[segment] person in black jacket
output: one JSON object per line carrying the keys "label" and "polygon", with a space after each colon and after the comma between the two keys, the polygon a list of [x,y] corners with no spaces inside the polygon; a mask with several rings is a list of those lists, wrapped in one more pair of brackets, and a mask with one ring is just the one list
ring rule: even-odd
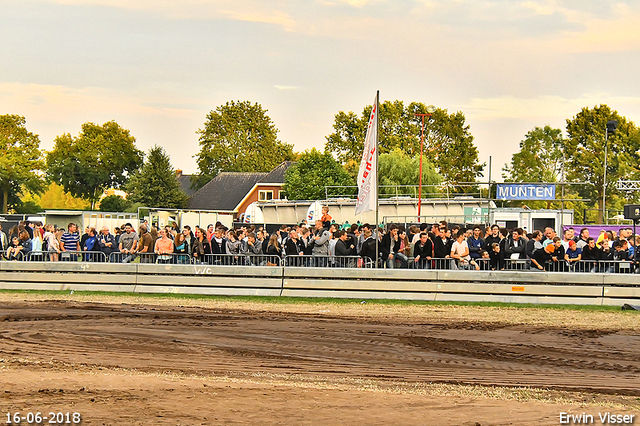
{"label": "person in black jacket", "polygon": [[484,240],[484,249],[489,253],[492,249],[492,244],[495,243],[500,243],[501,239],[502,239],[500,235],[500,227],[495,224],[491,226],[491,231],[490,235],[486,236]]}
{"label": "person in black jacket", "polygon": [[211,246],[204,233],[202,229],[198,228],[196,231],[196,235],[194,240],[192,243],[192,255],[196,262],[201,263],[207,261],[206,257],[211,254]]}
{"label": "person in black jacket", "polygon": [[522,260],[526,259],[526,255],[525,250],[526,240],[522,236],[524,232],[521,228],[517,228],[512,231],[511,236],[507,240],[505,251],[505,259],[508,259],[512,261],[511,264],[507,261],[507,265],[508,269],[523,269],[524,265],[520,262],[513,262],[513,261]]}
{"label": "person in black jacket", "polygon": [[298,256],[303,255],[304,249],[304,243],[300,239],[296,230],[294,229],[289,232],[289,237],[286,241],[284,245],[285,256]]}
{"label": "person in black jacket", "polygon": [[436,269],[449,269],[450,263],[448,260],[443,259],[450,259],[451,248],[454,241],[447,235],[450,235],[450,231],[444,226],[440,225],[439,231],[440,235],[435,238],[433,242],[434,246],[434,251],[435,265]]}
{"label": "person in black jacket", "polygon": [[433,255],[434,246],[432,241],[429,236],[425,231],[420,234],[420,239],[415,243],[413,255],[414,259],[413,267],[420,269],[431,269],[431,262]]}
{"label": "person in black jacket", "polygon": [[552,256],[555,250],[555,246],[553,244],[549,244],[543,249],[536,250],[533,254],[533,256],[531,259],[531,269],[534,269],[542,271],[547,270],[551,267]]}
{"label": "person in black jacket", "polygon": [[536,230],[531,234],[531,238],[527,242],[525,246],[525,254],[528,259],[533,258],[533,255],[536,250],[542,249],[542,240],[543,236],[542,231]]}
{"label": "person in black jacket", "polygon": [[369,261],[375,264],[376,256],[376,242],[371,229],[368,228],[363,231],[363,236],[364,240],[362,243],[361,248],[359,254],[365,261]]}
{"label": "person in black jacket", "polygon": [[599,262],[602,258],[602,250],[596,246],[595,238],[589,237],[587,240],[587,244],[582,249],[582,260],[584,263],[584,270],[592,272],[599,272]]}
{"label": "person in black jacket", "polygon": [[117,251],[117,244],[113,235],[109,232],[109,228],[107,226],[103,226],[100,233],[97,237],[97,248],[104,253],[107,259],[109,259],[111,253]]}
{"label": "person in black jacket", "polygon": [[564,272],[566,269],[566,263],[564,259],[565,255],[565,250],[562,244],[562,240],[557,236],[553,238],[553,244],[554,250],[552,254],[551,253],[550,271],[559,272]]}
{"label": "person in black jacket", "polygon": [[400,260],[402,269],[407,267],[407,259],[405,255],[400,252],[401,239],[398,236],[398,230],[397,225],[391,224],[388,231],[384,236],[380,244],[380,250],[382,254],[382,259],[386,262],[387,268],[393,269],[396,260]]}

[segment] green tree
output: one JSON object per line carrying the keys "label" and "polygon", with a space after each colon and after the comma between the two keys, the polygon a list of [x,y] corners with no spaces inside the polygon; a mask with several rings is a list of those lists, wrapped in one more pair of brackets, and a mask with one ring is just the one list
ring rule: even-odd
{"label": "green tree", "polygon": [[[419,164],[420,158],[419,154],[411,158],[402,149],[396,148],[392,152],[379,155],[379,178],[378,182],[380,186],[399,186],[398,191],[398,195],[410,195],[416,197],[418,196],[418,188],[414,187],[419,184]],[[423,155],[422,186],[422,191],[423,195],[429,193],[438,193],[437,187],[423,185],[437,185],[442,182],[441,176],[437,173],[433,164]],[[379,195],[392,195],[396,194],[396,189],[392,188],[380,188]]]}
{"label": "green tree", "polygon": [[99,210],[105,212],[123,212],[133,204],[131,202],[118,195],[109,195],[105,197],[100,200]]}
{"label": "green tree", "polygon": [[[477,177],[481,176],[484,165],[479,163],[477,146],[475,146],[463,113],[459,112],[449,114],[447,110],[437,108],[424,127],[424,153],[447,184],[452,185],[461,182],[475,182]],[[421,126],[421,118],[414,114],[419,113],[426,113],[426,106],[422,103],[414,102],[405,107],[402,101],[384,101],[380,106],[379,154],[386,154],[397,148],[413,158],[420,153]],[[371,105],[365,107],[361,116],[357,116],[354,112],[340,112],[335,116],[333,133],[326,137],[325,150],[335,154],[343,164],[354,160],[359,164],[362,153],[366,131],[372,107]],[[454,191],[463,192],[465,188],[453,187]]]}
{"label": "green tree", "polygon": [[47,174],[52,181],[62,185],[65,191],[70,193],[74,196],[83,198],[91,202],[92,209],[105,190],[111,187],[119,188],[127,182],[129,175],[141,166],[143,157],[141,152],[135,146],[135,138],[131,136],[129,130],[123,128],[114,121],[110,121],[102,125],[91,123],[84,123],[78,137],[72,137],[69,133],[56,137],[54,149],[47,154]]}
{"label": "green tree", "polygon": [[599,208],[598,220],[601,224],[604,220],[602,213],[602,202],[604,178],[605,146],[605,131],[608,120],[618,120],[618,126],[616,132],[609,135],[607,151],[607,186],[606,191],[608,201],[612,201],[621,196],[616,187],[616,182],[621,179],[637,180],[640,176],[638,166],[640,159],[640,133],[636,125],[605,105],[600,105],[590,109],[585,107],[571,119],[567,119],[567,138],[564,145],[564,153],[566,160],[566,175],[568,180],[585,182],[589,184],[576,186],[579,194],[582,198],[591,199]]}
{"label": "green tree", "polygon": [[209,113],[203,129],[198,129],[200,150],[196,156],[199,172],[191,183],[196,188],[200,188],[222,171],[231,172],[268,172],[284,161],[293,160],[294,156],[292,146],[278,140],[277,136],[278,130],[259,103],[252,104],[248,101],[240,102],[230,101]]}
{"label": "green tree", "polygon": [[506,181],[517,182],[556,182],[560,180],[563,164],[563,156],[564,142],[561,129],[554,129],[547,125],[543,128],[537,127],[527,133],[525,137],[520,143],[520,151],[514,154],[510,164],[504,166],[503,171],[503,177]]}
{"label": "green tree", "polygon": [[1,213],[6,214],[10,208],[20,207],[21,203],[19,195],[22,190],[38,193],[42,191],[44,182],[41,173],[44,167],[42,159],[42,154],[39,148],[40,141],[38,136],[26,130],[26,121],[24,117],[16,115],[0,115],[0,190],[2,195],[1,208]]}
{"label": "green tree", "polygon": [[[326,152],[322,153],[314,148],[312,150],[303,152],[295,164],[288,168],[285,174],[284,189],[289,199],[294,200],[317,200],[326,198],[325,193],[325,186],[355,186],[355,181],[339,163],[334,158],[330,153]],[[334,195],[338,194],[349,193],[348,189],[345,191],[331,191]]]}
{"label": "green tree", "polygon": [[133,203],[138,203],[148,207],[165,208],[183,208],[186,204],[188,197],[181,189],[174,170],[171,164],[170,159],[162,147],[155,146],[149,150],[146,160],[142,167],[132,175],[125,189],[129,194],[128,200]]}

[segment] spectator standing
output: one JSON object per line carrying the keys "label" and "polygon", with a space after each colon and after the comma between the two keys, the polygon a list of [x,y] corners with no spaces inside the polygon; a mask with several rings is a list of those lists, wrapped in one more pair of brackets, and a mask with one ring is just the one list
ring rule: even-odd
{"label": "spectator standing", "polygon": [[[298,233],[295,229],[290,231],[289,237],[285,243],[284,251],[286,256],[300,256],[304,254],[304,243],[299,239]],[[296,264],[295,266],[301,266]]]}
{"label": "spectator standing", "polygon": [[59,260],[60,247],[60,243],[58,239],[54,225],[48,223],[45,227],[44,243],[42,244],[47,246],[47,251],[49,255],[49,260],[55,262]]}
{"label": "spectator standing", "polygon": [[312,255],[316,257],[316,266],[322,267],[326,267],[327,263],[327,258],[329,254],[329,242],[331,238],[331,234],[328,230],[324,228],[322,220],[317,220],[315,224],[315,230],[313,238],[314,244],[313,243]]}
{"label": "spectator standing", "polygon": [[[247,253],[251,255],[261,255],[263,254],[262,247],[262,243],[257,241],[255,232],[250,232],[247,236]],[[291,231],[294,232],[296,231]]]}
{"label": "spectator standing", "polygon": [[438,229],[439,229],[439,235],[434,240],[434,258],[436,258],[436,269],[449,269],[448,261],[443,259],[450,259],[451,248],[453,243],[449,237],[447,236],[450,231],[443,225],[441,224]]}
{"label": "spectator standing", "polygon": [[124,263],[128,263],[134,260],[135,256],[136,248],[138,244],[138,236],[136,232],[135,232],[131,223],[124,224],[124,232],[121,236],[119,242],[119,251],[123,256],[121,260]]}
{"label": "spectator standing", "polygon": [[582,228],[580,231],[579,239],[577,242],[577,248],[582,249],[589,243],[587,241],[590,236],[589,235],[589,229],[587,228]]}
{"label": "spectator standing", "polygon": [[587,239],[587,245],[582,248],[582,259],[584,262],[585,271],[596,272],[600,270],[599,266],[599,262],[602,258],[602,250],[596,246],[595,238],[589,237]]}
{"label": "spectator standing", "polygon": [[505,270],[505,265],[504,254],[501,249],[501,245],[500,242],[493,242],[489,252],[488,250],[490,268],[493,270]]}
{"label": "spectator standing", "polygon": [[22,246],[22,252],[25,259],[27,258],[28,254],[32,251],[33,241],[30,236],[28,232],[25,230],[26,231],[22,231],[19,235],[20,243]]}
{"label": "spectator standing", "polygon": [[[92,252],[97,251],[98,245],[95,228],[91,227],[92,228],[88,228],[87,234],[87,238],[85,238],[81,249],[85,252]],[[83,255],[85,261],[95,261],[95,253],[88,253]]]}
{"label": "spectator standing", "polygon": [[77,261],[77,255],[68,253],[65,256],[65,252],[73,251],[77,252],[81,252],[80,238],[77,232],[77,226],[73,222],[68,224],[67,232],[63,233],[60,240],[60,249],[62,253],[61,257],[63,261]]}
{"label": "spectator standing", "polygon": [[479,270],[479,266],[470,257],[468,244],[465,240],[466,236],[464,230],[459,230],[456,240],[452,245],[452,248],[450,254],[451,258],[457,261],[457,269],[474,269]]}
{"label": "spectator standing", "polygon": [[[42,227],[38,225],[41,222],[36,222],[34,230],[32,240],[32,244],[31,251],[34,252],[31,256],[32,260],[44,261],[46,257],[42,255],[44,242],[40,230]],[[34,258],[33,256],[37,256]]]}
{"label": "spectator standing", "polygon": [[177,253],[177,262],[180,264],[185,264],[189,263],[189,249],[187,245],[186,240],[184,233],[180,232],[181,233],[177,233],[174,239],[174,253]]}
{"label": "spectator standing", "polygon": [[156,242],[154,246],[154,251],[157,255],[157,263],[161,264],[165,264],[172,263],[172,255],[174,251],[174,244],[172,240],[168,237],[168,230],[165,228],[159,230],[159,238]]}
{"label": "spectator standing", "polygon": [[135,252],[136,254],[140,255],[140,263],[154,263],[153,254],[153,247],[154,243],[153,238],[149,232],[147,226],[143,224],[139,228],[139,234],[138,245]]}
{"label": "spectator standing", "polygon": [[565,250],[562,244],[562,240],[556,236],[553,240],[553,244],[554,250],[551,255],[550,270],[557,272],[561,272],[565,270],[566,263],[564,263]]}
{"label": "spectator standing", "polygon": [[8,248],[9,242],[7,238],[7,236],[2,230],[2,226],[0,223],[0,253],[4,252]]}
{"label": "spectator standing", "polygon": [[[526,259],[525,248],[525,242],[522,236],[523,230],[519,228],[515,228],[512,232],[506,244],[505,257],[513,261],[521,260]],[[520,269],[523,265],[519,265],[516,261],[515,264],[510,266]]]}
{"label": "spectator standing", "polygon": [[323,206],[322,209],[322,215],[320,220],[322,221],[324,229],[325,227],[327,230],[330,226],[332,222],[332,218],[329,214],[329,207],[327,206]]}
{"label": "spectator standing", "polygon": [[304,245],[303,250],[303,255],[306,256],[311,256],[314,244],[314,241],[313,236],[308,228],[304,227],[306,228],[302,228],[301,235],[301,240]]}
{"label": "spectator standing", "polygon": [[244,254],[244,246],[241,240],[237,239],[238,235],[234,230],[230,230],[227,234],[226,251],[227,254],[238,256],[239,255]]}
{"label": "spectator standing", "polygon": [[429,236],[427,232],[423,232],[420,234],[420,238],[414,245],[414,249],[413,253],[414,261],[414,267],[420,269],[431,269],[431,262],[433,255],[433,243]]}
{"label": "spectator standing", "polygon": [[278,266],[278,262],[281,257],[281,249],[280,245],[278,241],[278,235],[275,233],[270,236],[269,242],[267,248],[266,255],[268,256],[267,261],[267,266]]}
{"label": "spectator standing", "polygon": [[197,263],[201,263],[205,261],[206,255],[211,254],[211,246],[204,233],[200,228],[197,228],[195,237],[193,242],[191,251],[193,257]]}
{"label": "spectator standing", "polygon": [[150,246],[149,253],[154,253],[155,245],[155,243],[159,238],[158,228],[156,226],[152,226],[149,232],[151,239],[152,242]]}
{"label": "spectator standing", "polygon": [[548,244],[545,248],[541,250],[537,250],[533,253],[533,257],[531,259],[531,263],[530,267],[531,269],[543,271],[548,269],[550,267],[550,263],[552,259],[552,256],[555,251],[555,244]]}
{"label": "spectator standing", "polygon": [[100,233],[97,237],[97,249],[103,253],[108,260],[111,254],[111,253],[117,251],[117,246],[115,236],[111,234],[107,226],[103,226]]}
{"label": "spectator standing", "polygon": [[224,230],[221,228],[216,228],[214,235],[211,240],[211,250],[212,254],[217,255],[222,255],[227,254],[227,240],[224,236]]}
{"label": "spectator standing", "polygon": [[364,240],[361,245],[361,250],[360,248],[359,254],[365,261],[369,261],[375,264],[376,258],[376,242],[371,229],[369,228],[365,228],[362,234]]}
{"label": "spectator standing", "polygon": [[411,256],[412,249],[409,237],[404,229],[399,229],[398,232],[398,237],[400,241],[400,245],[399,252],[400,253],[404,256],[407,261],[410,256]]}
{"label": "spectator standing", "polygon": [[576,269],[576,265],[579,265],[582,255],[582,249],[577,248],[577,244],[574,240],[569,240],[567,244],[568,246],[565,253],[565,260],[570,271],[578,271],[580,268]]}
{"label": "spectator standing", "polygon": [[467,242],[469,249],[471,259],[476,260],[481,257],[480,251],[484,249],[483,248],[485,243],[482,238],[482,234],[480,226],[476,225],[472,230],[472,234],[468,239],[467,237]]}
{"label": "spectator standing", "polygon": [[81,236],[80,239],[80,244],[81,250],[84,248],[86,239],[89,237],[89,226],[86,226],[84,232]]}
{"label": "spectator standing", "polygon": [[535,230],[532,234],[530,240],[526,242],[525,249],[525,254],[528,259],[532,259],[535,252],[537,250],[543,249],[542,242],[543,235],[541,231]]}
{"label": "spectator standing", "polygon": [[395,261],[398,260],[401,262],[401,268],[407,268],[407,259],[405,255],[400,252],[401,241],[398,235],[398,228],[395,224],[391,224],[388,229],[388,232],[384,235],[380,244],[380,249],[387,268],[393,269],[395,265]]}

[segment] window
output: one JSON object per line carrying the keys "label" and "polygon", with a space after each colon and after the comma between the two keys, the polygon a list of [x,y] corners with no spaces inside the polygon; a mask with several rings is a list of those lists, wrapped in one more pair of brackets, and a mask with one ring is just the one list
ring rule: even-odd
{"label": "window", "polygon": [[258,197],[258,201],[265,201],[273,199],[273,190],[259,190]]}

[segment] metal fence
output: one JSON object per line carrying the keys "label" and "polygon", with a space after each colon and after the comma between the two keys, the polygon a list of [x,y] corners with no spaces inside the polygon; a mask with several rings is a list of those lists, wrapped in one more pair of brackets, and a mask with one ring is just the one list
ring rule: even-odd
{"label": "metal fence", "polygon": [[200,258],[193,257],[193,263],[199,264],[216,265],[247,266],[282,266],[282,259],[276,255],[263,255],[241,254],[233,255],[235,254],[207,254]]}
{"label": "metal fence", "polygon": [[368,258],[364,258],[357,256],[333,256],[329,255],[323,256],[316,256],[301,255],[297,256],[285,256],[284,261],[284,267],[309,267],[332,268],[373,268],[375,263]]}
{"label": "metal fence", "polygon": [[[107,256],[102,252],[94,251],[68,251],[59,253],[44,251],[32,251],[27,253],[20,252],[10,255],[6,252],[2,253],[2,259],[6,261],[31,262],[74,262],[164,264],[179,265],[200,264],[205,265],[293,267],[300,268],[376,268],[375,261],[357,256],[288,256],[241,254],[236,255],[224,254],[208,254],[199,258],[183,253],[162,254],[148,253],[131,254],[115,252]],[[529,259],[507,259],[496,261],[487,258],[473,259],[467,262],[449,258],[416,259],[412,257],[398,256],[391,259],[380,259],[377,267],[391,269],[455,270],[508,271],[532,271],[617,274],[640,274],[640,262],[634,261],[596,260],[583,260],[571,262],[564,260],[546,262],[541,270]]]}

